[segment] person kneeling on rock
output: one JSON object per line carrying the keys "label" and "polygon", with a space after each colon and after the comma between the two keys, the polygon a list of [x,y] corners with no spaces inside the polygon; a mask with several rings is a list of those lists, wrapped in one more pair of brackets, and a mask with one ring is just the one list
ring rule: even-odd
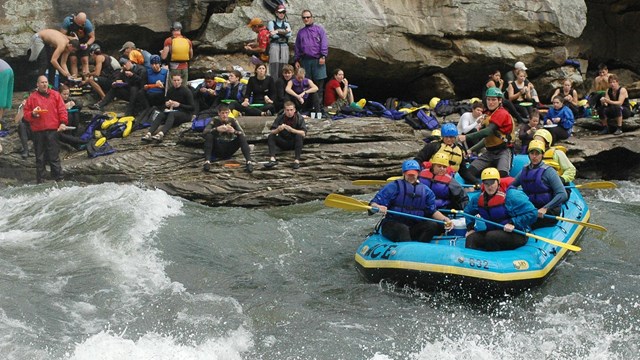
{"label": "person kneeling on rock", "polygon": [[306,136],[307,128],[303,116],[296,111],[295,103],[287,100],[284,104],[284,112],[277,117],[271,126],[271,130],[268,139],[268,145],[270,160],[264,167],[271,168],[277,165],[277,161],[275,156],[277,147],[286,150],[294,149],[295,153],[295,159],[292,166],[294,170],[299,169],[304,137]]}
{"label": "person kneeling on rock", "polygon": [[203,134],[205,141],[204,147],[205,161],[203,168],[204,171],[210,171],[210,163],[212,156],[218,159],[226,159],[231,157],[240,148],[246,161],[246,165],[245,170],[250,173],[253,172],[253,164],[250,153],[250,149],[243,131],[237,120],[229,117],[230,111],[229,105],[221,104],[218,108],[218,114],[204,129]]}

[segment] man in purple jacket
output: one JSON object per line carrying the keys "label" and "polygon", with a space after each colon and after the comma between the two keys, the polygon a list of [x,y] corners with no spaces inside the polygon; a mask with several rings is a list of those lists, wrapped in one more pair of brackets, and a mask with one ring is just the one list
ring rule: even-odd
{"label": "man in purple jacket", "polygon": [[302,19],[305,26],[297,34],[294,48],[295,64],[296,69],[302,66],[305,70],[308,78],[312,80],[317,85],[319,89],[318,95],[321,103],[323,98],[324,82],[327,77],[326,64],[326,58],[328,54],[328,39],[325,31],[322,26],[314,24],[313,16],[310,10],[304,10],[302,13]]}

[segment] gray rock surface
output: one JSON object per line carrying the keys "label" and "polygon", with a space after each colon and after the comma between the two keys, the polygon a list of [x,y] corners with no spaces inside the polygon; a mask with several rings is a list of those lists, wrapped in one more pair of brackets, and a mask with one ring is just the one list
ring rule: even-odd
{"label": "gray rock surface", "polygon": [[[375,191],[375,188],[354,186],[350,181],[358,179],[385,179],[399,174],[399,167],[402,161],[413,157],[424,143],[422,139],[428,136],[428,132],[414,130],[403,122],[379,118],[350,118],[341,120],[308,120],[309,131],[303,151],[302,167],[298,170],[292,170],[293,153],[289,150],[278,155],[279,165],[273,169],[265,169],[260,164],[252,174],[245,173],[243,168],[226,168],[224,162],[214,163],[210,172],[202,172],[203,159],[202,136],[191,132],[189,123],[172,130],[163,143],[148,145],[140,142],[143,131],[134,132],[128,137],[108,140],[117,152],[111,155],[88,159],[86,152],[65,148],[62,153],[65,181],[89,184],[107,182],[132,183],[142,186],[162,189],[173,195],[211,206],[263,207],[285,205],[320,199],[333,192],[352,194]],[[637,117],[625,121],[625,133],[620,136],[597,136],[597,120],[581,119],[576,128],[576,135],[564,143],[581,179],[640,179],[640,145],[638,141],[640,121]],[[9,136],[0,140],[5,152],[0,156],[0,184],[16,185],[35,182],[35,161],[33,157],[23,160],[19,155],[20,147],[15,131]],[[243,117],[241,122],[254,148],[253,153],[254,161],[268,161],[266,136],[273,117]],[[233,159],[245,164],[239,151]]]}

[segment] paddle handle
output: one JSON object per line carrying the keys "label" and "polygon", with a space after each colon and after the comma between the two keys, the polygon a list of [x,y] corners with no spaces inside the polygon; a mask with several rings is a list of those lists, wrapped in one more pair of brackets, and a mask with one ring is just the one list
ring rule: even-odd
{"label": "paddle handle", "polygon": [[[419,220],[427,220],[432,221],[438,223],[445,224],[445,222],[440,220],[437,220],[432,218],[428,218],[420,216],[405,213],[391,210],[387,210],[387,213],[399,216],[402,216],[411,218]],[[373,206],[372,210],[375,209],[374,211],[378,212],[378,209],[374,207]]]}

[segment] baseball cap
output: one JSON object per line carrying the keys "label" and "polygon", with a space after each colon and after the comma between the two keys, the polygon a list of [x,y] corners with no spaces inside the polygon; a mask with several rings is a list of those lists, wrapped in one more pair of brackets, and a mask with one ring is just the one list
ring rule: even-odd
{"label": "baseball cap", "polygon": [[126,42],[125,42],[120,50],[120,52],[122,52],[127,49],[130,48],[136,48],[135,44],[133,42],[129,41],[128,41]]}
{"label": "baseball cap", "polygon": [[250,22],[249,22],[247,26],[251,28],[251,27],[255,26],[259,26],[263,25],[263,21],[259,18],[255,17],[256,18],[252,18]]}
{"label": "baseball cap", "polygon": [[130,59],[126,57],[121,57],[119,60],[120,65],[125,65],[128,61],[129,63]]}
{"label": "baseball cap", "polygon": [[515,69],[527,70],[527,68],[523,62],[519,61],[520,62],[516,62],[514,66]]}
{"label": "baseball cap", "polygon": [[153,64],[157,64],[161,63],[161,59],[160,56],[156,55],[152,55],[150,58],[150,63]]}
{"label": "baseball cap", "polygon": [[284,12],[282,13],[286,12],[286,8],[285,5],[281,4],[277,6],[276,11],[277,12]]}

